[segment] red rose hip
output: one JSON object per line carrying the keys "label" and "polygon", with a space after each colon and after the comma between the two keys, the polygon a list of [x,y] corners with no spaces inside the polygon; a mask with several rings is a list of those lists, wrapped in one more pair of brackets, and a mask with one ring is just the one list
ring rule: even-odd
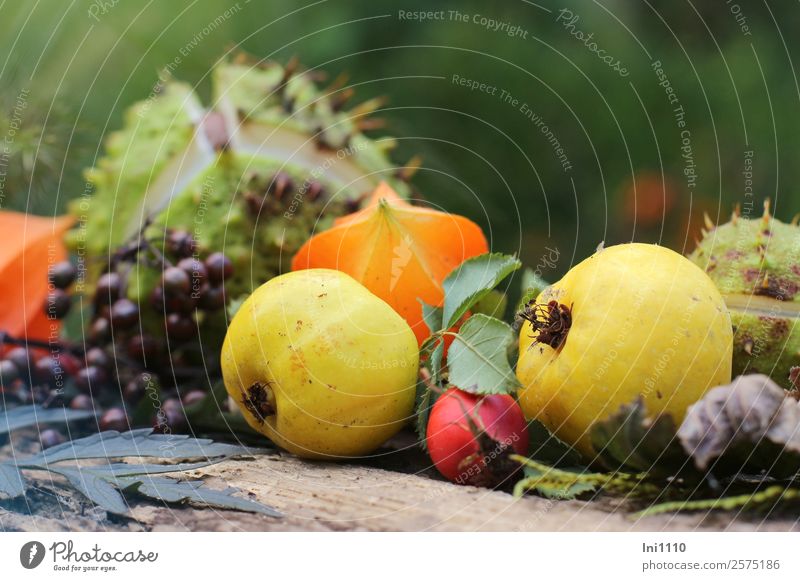
{"label": "red rose hip", "polygon": [[528,445],[527,423],[517,402],[509,395],[475,395],[453,388],[445,392],[436,402],[431,411],[427,427],[426,439],[430,456],[438,470],[447,478],[455,483],[492,487],[504,482],[519,466],[508,458],[510,453],[526,454]]}

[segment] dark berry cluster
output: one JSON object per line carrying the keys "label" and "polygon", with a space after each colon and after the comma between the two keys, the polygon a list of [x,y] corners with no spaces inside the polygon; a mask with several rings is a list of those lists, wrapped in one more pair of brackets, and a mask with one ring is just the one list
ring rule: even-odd
{"label": "dark berry cluster", "polygon": [[[100,430],[125,430],[148,422],[161,432],[186,430],[185,408],[201,401],[207,393],[194,387],[210,376],[218,375],[217,355],[204,353],[200,333],[203,321],[226,307],[225,281],[233,275],[233,264],[222,252],[215,252],[202,256],[193,237],[183,230],[169,230],[157,239],[146,239],[143,235],[116,250],[110,258],[107,269],[98,279],[91,299],[88,329],[80,346],[62,342],[37,342],[14,338],[0,332],[0,407],[37,403],[44,406],[65,405],[75,409],[97,411]],[[64,319],[78,301],[69,292],[76,280],[77,268],[66,260],[49,268],[49,290],[44,309],[50,319]],[[141,269],[156,269],[158,282],[144,301],[136,301],[128,290],[133,277],[142,275]],[[64,439],[58,430],[46,430],[40,434],[43,446],[55,445]]]}
{"label": "dark berry cluster", "polygon": [[[184,399],[193,393],[191,402],[196,403],[202,391],[184,388],[202,377],[208,369],[208,361],[216,359],[203,352],[200,336],[201,324],[205,317],[224,309],[227,303],[224,284],[233,274],[233,264],[222,252],[213,252],[201,258],[195,239],[184,230],[168,230],[163,237],[163,252],[158,249],[157,240],[141,240],[119,249],[111,259],[109,270],[99,278],[94,297],[94,312],[87,340],[93,345],[92,351],[99,349],[110,354],[115,368],[108,373],[103,361],[87,362],[86,373],[98,378],[98,382],[113,381],[128,408],[139,406],[144,401],[151,409],[151,424],[162,431],[185,428]],[[161,275],[147,299],[139,304],[131,299],[128,290],[129,279],[140,268],[155,268]]]}
{"label": "dark berry cluster", "polygon": [[68,290],[74,282],[77,274],[75,266],[70,261],[63,261],[50,267],[48,274],[49,289],[46,301],[44,306],[45,312],[50,319],[63,319],[70,311],[72,300]]}
{"label": "dark berry cluster", "polygon": [[63,404],[66,384],[68,380],[79,368],[79,360],[74,355],[57,350],[52,352],[44,343],[35,348],[22,346],[23,342],[4,335],[0,338],[0,352],[4,352],[0,361],[0,390],[4,407],[10,407],[17,404],[26,405],[36,403],[47,407]]}
{"label": "dark berry cluster", "polygon": [[215,252],[202,261],[194,257],[186,256],[179,259],[175,265],[167,263],[163,271],[159,285],[154,288],[150,297],[150,305],[165,317],[165,326],[167,337],[175,341],[185,341],[194,337],[197,331],[197,323],[194,316],[197,311],[212,312],[225,308],[226,303],[224,281],[233,275],[233,264],[223,253]]}

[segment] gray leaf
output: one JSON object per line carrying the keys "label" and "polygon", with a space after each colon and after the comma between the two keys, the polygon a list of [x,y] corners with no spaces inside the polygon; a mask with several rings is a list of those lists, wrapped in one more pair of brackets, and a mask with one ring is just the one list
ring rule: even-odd
{"label": "gray leaf", "polygon": [[185,435],[163,434],[155,434],[152,429],[148,428],[121,433],[114,431],[103,432],[46,449],[30,459],[25,460],[25,466],[43,467],[50,463],[66,460],[73,460],[97,458],[154,457],[176,460],[194,458],[207,458],[227,456],[255,455],[263,451],[235,445],[216,443],[208,439],[197,439]]}
{"label": "gray leaf", "polygon": [[800,469],[800,402],[786,396],[786,391],[765,375],[753,374],[737,377],[730,384],[710,389],[701,400],[689,407],[684,420],[678,431],[678,437],[684,449],[700,470],[713,468],[715,472],[764,471],[775,477],[796,475]]}
{"label": "gray leaf", "polygon": [[64,475],[75,488],[90,500],[102,508],[109,512],[123,515],[128,513],[128,505],[118,490],[106,480],[95,474],[92,471],[77,467],[50,468],[52,472]]}
{"label": "gray leaf", "polygon": [[82,468],[104,478],[110,478],[134,476],[187,471],[199,469],[217,463],[217,461],[209,461],[205,462],[168,464],[146,464],[124,463],[112,463],[104,465],[93,466],[89,466]]}
{"label": "gray leaf", "polygon": [[6,495],[9,498],[14,498],[23,495],[25,491],[25,482],[21,473],[13,464],[4,463],[0,465],[0,494]]}
{"label": "gray leaf", "polygon": [[96,415],[93,411],[75,410],[63,407],[45,408],[35,405],[17,407],[12,409],[0,411],[0,434],[9,433],[16,429],[24,427],[49,423],[63,423],[90,418]]}
{"label": "gray leaf", "polygon": [[170,503],[187,501],[193,504],[258,513],[274,517],[283,517],[281,513],[270,507],[244,498],[233,496],[238,490],[234,489],[216,490],[205,488],[201,481],[180,481],[162,477],[140,479],[134,478],[120,478],[116,481],[126,489],[135,491],[143,495]]}

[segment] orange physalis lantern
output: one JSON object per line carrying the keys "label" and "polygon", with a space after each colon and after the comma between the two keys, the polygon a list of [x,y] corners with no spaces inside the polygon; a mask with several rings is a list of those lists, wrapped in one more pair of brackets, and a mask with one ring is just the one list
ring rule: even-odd
{"label": "orange physalis lantern", "polygon": [[292,263],[292,269],[329,268],[347,273],[389,304],[409,323],[420,344],[430,333],[423,321],[420,299],[431,305],[441,305],[444,298],[442,282],[450,272],[468,258],[488,252],[488,245],[485,237],[478,225],[464,217],[413,205],[399,197],[388,184],[382,182],[374,192],[367,206],[359,211],[336,220],[332,228],[314,236],[297,252]]}
{"label": "orange physalis lantern", "polygon": [[44,218],[17,212],[0,211],[0,287],[0,331],[22,339],[48,340],[57,338],[60,327],[59,321],[48,319],[45,308],[48,292],[48,273],[51,266],[66,259],[67,253],[62,238],[74,221],[71,217]]}

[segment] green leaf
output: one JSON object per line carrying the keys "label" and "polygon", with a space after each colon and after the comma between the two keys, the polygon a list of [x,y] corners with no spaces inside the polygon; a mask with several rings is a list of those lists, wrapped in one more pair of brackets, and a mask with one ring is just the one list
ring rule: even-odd
{"label": "green leaf", "polygon": [[514,491],[515,495],[520,496],[530,489],[555,498],[568,498],[588,491],[602,489],[611,492],[622,493],[629,497],[634,495],[638,496],[643,493],[647,495],[655,495],[661,492],[662,488],[645,482],[644,475],[633,475],[622,472],[606,473],[591,472],[584,468],[566,469],[559,469],[519,455],[512,455],[510,459],[521,464],[526,475],[515,487]]}
{"label": "green leaf", "polygon": [[275,509],[260,503],[232,495],[239,491],[235,489],[217,490],[205,488],[202,481],[180,481],[164,477],[150,477],[141,479],[133,478],[117,478],[118,485],[127,490],[131,490],[148,497],[171,503],[180,502],[188,502],[204,506],[258,513],[273,517],[282,517],[283,515]]}
{"label": "green leaf", "polygon": [[431,353],[430,359],[430,363],[433,385],[439,385],[441,381],[443,361],[444,357],[444,348],[445,344],[443,340],[440,340],[436,345],[436,346]]}
{"label": "green leaf", "polygon": [[522,496],[525,492],[534,491],[548,498],[560,500],[570,500],[588,492],[593,492],[597,490],[598,484],[594,482],[582,481],[580,477],[581,472],[576,471],[573,479],[555,476],[552,473],[525,465],[524,470],[525,477],[515,484],[514,491],[514,496]]}
{"label": "green leaf", "polygon": [[514,343],[514,334],[510,326],[500,320],[479,314],[471,317],[464,323],[449,349],[448,358],[449,383],[467,392],[484,394],[499,393],[513,393],[520,385],[509,363],[509,349]]}
{"label": "green leaf", "polygon": [[417,399],[416,412],[416,422],[415,427],[418,438],[423,450],[427,452],[427,426],[432,408],[442,393],[432,390],[426,387]]}
{"label": "green leaf", "polygon": [[560,499],[571,499],[583,493],[597,490],[611,480],[611,476],[600,473],[594,473],[582,468],[578,469],[561,469],[543,464],[533,459],[513,454],[510,459],[523,465],[524,477],[515,484],[514,495],[519,497],[528,491],[535,491],[549,498]]}
{"label": "green leaf", "polygon": [[483,314],[494,317],[499,319],[503,319],[508,303],[506,295],[502,292],[495,289],[491,291],[473,305],[471,310],[473,314]]}
{"label": "green leaf", "polygon": [[800,500],[800,489],[775,485],[753,493],[716,498],[683,500],[658,503],[636,513],[635,517],[639,518],[667,513],[698,511],[722,510],[726,511],[759,510],[766,512],[772,512],[779,503],[795,501]]}
{"label": "green leaf", "polygon": [[129,512],[128,506],[120,492],[110,483],[106,480],[89,470],[85,470],[79,467],[51,467],[49,471],[65,476],[72,485],[88,499],[106,511],[123,515]]}
{"label": "green leaf", "polygon": [[665,414],[653,419],[647,418],[643,400],[639,398],[633,403],[621,406],[619,410],[605,420],[595,423],[590,429],[590,438],[599,460],[609,469],[616,470],[622,467],[641,472],[647,472],[652,475],[673,476],[687,469],[687,457],[681,448],[676,437],[676,429],[671,416]]}
{"label": "green leaf", "polygon": [[431,334],[435,333],[442,329],[443,312],[441,307],[433,306],[426,303],[420,299],[418,299],[422,307],[423,320],[428,328]]}
{"label": "green leaf", "polygon": [[438,336],[435,341],[427,342],[422,349],[428,356],[424,364],[425,368],[430,372],[430,379],[426,381],[422,377],[418,383],[415,410],[415,425],[418,438],[424,450],[427,450],[426,437],[427,424],[431,409],[440,394],[443,356],[444,350],[444,340]]}
{"label": "green leaf", "polygon": [[0,434],[9,433],[17,429],[30,426],[52,423],[64,423],[91,418],[96,415],[93,411],[81,410],[75,410],[64,407],[44,408],[37,405],[28,405],[0,411]]}
{"label": "green leaf", "polygon": [[522,266],[517,257],[501,254],[484,254],[465,261],[445,278],[443,285],[445,297],[443,309],[443,328],[448,329],[458,322],[461,318],[474,304],[485,296],[510,274]]}
{"label": "green leaf", "polygon": [[18,469],[13,465],[9,463],[2,463],[0,466],[0,494],[10,498],[15,498],[24,494],[26,488],[24,478]]}
{"label": "green leaf", "polygon": [[24,461],[25,466],[44,467],[51,463],[69,460],[100,458],[143,457],[155,457],[176,460],[194,458],[209,458],[221,456],[252,455],[263,451],[240,446],[213,442],[207,439],[196,439],[187,435],[157,434],[149,428],[120,433],[115,431],[106,431],[49,448]]}
{"label": "green leaf", "polygon": [[528,423],[529,445],[529,455],[535,458],[539,461],[558,466],[576,466],[581,464],[581,459],[580,455],[576,450],[559,439],[554,435],[539,421],[533,420]]}
{"label": "green leaf", "polygon": [[416,422],[415,426],[418,439],[422,446],[423,450],[427,451],[427,442],[426,438],[427,432],[427,426],[435,394],[425,386],[417,400],[416,409]]}

